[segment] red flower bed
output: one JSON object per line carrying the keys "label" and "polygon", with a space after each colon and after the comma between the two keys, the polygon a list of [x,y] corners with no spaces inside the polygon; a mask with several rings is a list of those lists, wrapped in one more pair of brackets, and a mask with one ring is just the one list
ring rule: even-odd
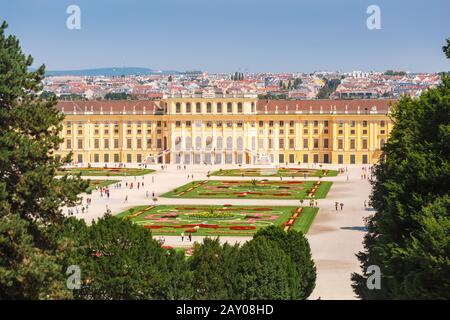
{"label": "red flower bed", "polygon": [[231,204],[225,204],[222,206],[226,207],[230,207],[233,205]]}
{"label": "red flower bed", "polygon": [[193,228],[189,228],[191,229],[186,229],[185,232],[189,233],[193,233],[197,232],[197,229]]}
{"label": "red flower bed", "polygon": [[164,228],[164,226],[160,225],[144,225],[144,228],[157,229]]}
{"label": "red flower bed", "polygon": [[192,228],[200,225],[198,224],[184,224],[179,227],[184,228]]}
{"label": "red flower bed", "polygon": [[199,226],[202,228],[211,228],[215,229],[220,228],[220,226],[215,224],[200,224]]}
{"label": "red flower bed", "polygon": [[165,249],[169,250],[174,248],[171,246],[166,245],[161,247],[164,249]]}
{"label": "red flower bed", "polygon": [[272,211],[272,209],[270,208],[266,208],[260,207],[262,208],[255,208],[252,210],[257,211]]}
{"label": "red flower bed", "polygon": [[230,226],[229,229],[232,230],[255,230],[256,228],[256,226]]}

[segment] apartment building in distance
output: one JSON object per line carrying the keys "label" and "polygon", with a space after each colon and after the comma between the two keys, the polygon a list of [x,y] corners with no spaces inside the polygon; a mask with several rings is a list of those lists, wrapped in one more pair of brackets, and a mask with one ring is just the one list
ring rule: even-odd
{"label": "apartment building in distance", "polygon": [[221,93],[181,94],[164,95],[161,100],[115,101],[59,101],[57,107],[66,115],[61,134],[64,141],[56,153],[64,156],[72,151],[74,163],[114,163],[221,164],[281,164],[292,163],[370,164],[377,162],[392,127],[390,108],[395,101],[383,99],[341,100],[259,100],[255,94],[225,94]]}

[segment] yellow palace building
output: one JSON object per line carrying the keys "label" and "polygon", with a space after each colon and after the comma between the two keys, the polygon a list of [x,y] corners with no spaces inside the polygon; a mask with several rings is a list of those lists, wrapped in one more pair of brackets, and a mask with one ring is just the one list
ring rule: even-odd
{"label": "yellow palace building", "polygon": [[389,116],[391,100],[259,100],[255,94],[176,94],[165,96],[159,101],[60,101],[57,106],[65,115],[62,134],[63,142],[56,153],[64,155],[72,151],[74,163],[145,163],[196,164],[296,164],[300,163],[369,164],[378,161],[381,148],[385,142],[392,127],[392,123]]}

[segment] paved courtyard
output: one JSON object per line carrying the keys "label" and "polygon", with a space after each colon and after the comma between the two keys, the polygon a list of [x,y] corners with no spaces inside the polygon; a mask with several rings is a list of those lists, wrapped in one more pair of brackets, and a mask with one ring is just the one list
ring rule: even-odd
{"label": "paved courtyard", "polygon": [[[355,254],[362,249],[362,242],[364,234],[364,218],[372,213],[364,208],[364,200],[368,201],[368,196],[370,192],[370,183],[366,180],[361,179],[362,166],[347,165],[348,171],[340,174],[335,177],[325,177],[322,181],[334,181],[326,199],[318,199],[319,211],[307,234],[311,246],[313,257],[317,267],[317,276],[316,287],[309,299],[354,299],[350,278],[351,273],[359,271],[359,265]],[[177,165],[168,165],[166,170],[161,170],[161,166],[156,165],[147,167],[158,171],[153,174],[134,177],[113,177],[121,182],[122,186],[118,190],[110,185],[110,198],[100,196],[100,192],[95,191],[90,195],[83,195],[83,205],[87,196],[93,200],[87,212],[75,211],[75,216],[85,219],[89,224],[94,219],[102,216],[109,208],[113,215],[136,206],[154,204],[152,197],[153,192],[158,199],[156,204],[166,204],[221,205],[226,204],[239,205],[300,206],[299,200],[245,199],[200,199],[162,198],[161,195],[188,182],[199,180],[207,180],[207,173],[220,169],[236,168],[236,166],[215,166],[195,165],[187,166],[186,170],[177,170]],[[177,247],[191,247],[193,242],[203,240],[198,236],[192,236],[192,244],[186,240],[182,242],[180,236],[164,236],[165,245]],[[220,238],[222,242],[227,241],[231,243],[248,241],[249,237],[234,237],[228,236]],[[338,169],[346,166],[338,166],[324,165],[323,169]],[[335,210],[335,202],[344,204],[343,209]],[[213,180],[229,180],[230,177],[215,176]],[[249,180],[249,177],[232,177],[233,180]],[[257,179],[280,180],[276,177],[262,177]],[[125,182],[133,184],[133,189],[125,188]],[[107,179],[108,177],[95,176],[91,179]],[[317,177],[308,177],[306,180],[317,180]],[[145,185],[137,189],[137,182]],[[295,180],[305,180],[302,176]]]}

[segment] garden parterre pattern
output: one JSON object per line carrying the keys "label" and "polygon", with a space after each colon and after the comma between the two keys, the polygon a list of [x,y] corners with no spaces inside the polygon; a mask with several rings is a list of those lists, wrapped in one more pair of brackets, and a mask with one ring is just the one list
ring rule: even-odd
{"label": "garden parterre pattern", "polygon": [[155,170],[151,169],[127,168],[63,168],[57,171],[57,175],[72,174],[81,174],[81,176],[140,176],[148,174],[155,172]]}
{"label": "garden parterre pattern", "polygon": [[211,174],[213,176],[228,176],[251,177],[315,177],[327,177],[336,176],[339,172],[335,170],[310,169],[298,168],[291,168],[281,167],[279,168],[252,168],[220,170],[216,171]]}
{"label": "garden parterre pattern", "polygon": [[224,180],[205,180],[201,181],[194,181],[162,195],[163,197],[174,198],[232,198],[255,199],[316,199],[325,198],[331,186],[332,182],[322,181],[297,181],[299,180],[285,181],[253,180],[249,181],[241,180],[242,181]]}
{"label": "garden parterre pattern", "polygon": [[285,230],[293,229],[307,233],[310,226],[319,208],[287,206],[268,207],[262,206],[234,206],[230,205],[218,206],[194,205],[159,205],[157,206],[142,206],[133,208],[118,215],[119,218],[130,220],[137,224],[149,229],[156,235],[176,235],[192,233],[205,236],[211,235],[224,236],[251,236],[260,228],[274,224],[283,226]]}

